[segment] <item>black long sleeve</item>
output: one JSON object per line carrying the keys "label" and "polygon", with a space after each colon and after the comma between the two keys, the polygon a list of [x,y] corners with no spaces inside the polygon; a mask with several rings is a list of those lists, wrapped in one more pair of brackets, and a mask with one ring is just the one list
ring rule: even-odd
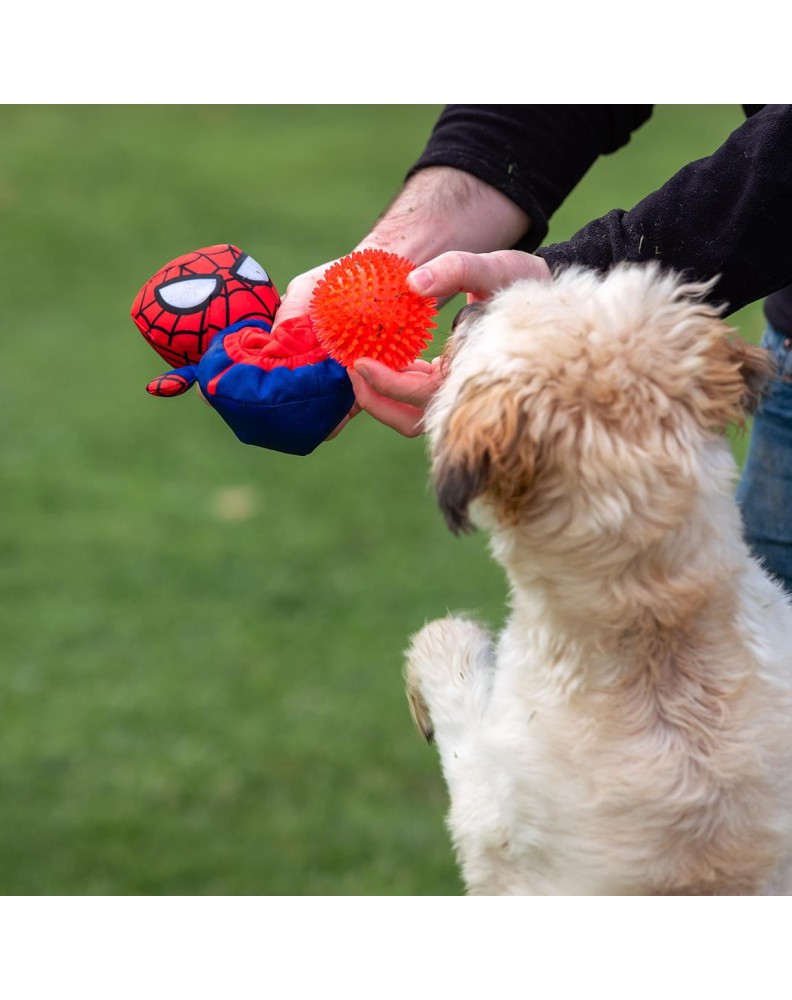
{"label": "black long sleeve", "polygon": [[615,210],[587,225],[568,241],[545,248],[539,252],[553,268],[574,263],[605,270],[618,261],[656,261],[702,280],[721,275],[712,296],[726,302],[730,313],[791,283],[792,276],[792,105],[768,105],[735,130],[716,152],[683,168],[657,191],[649,195],[630,211]]}

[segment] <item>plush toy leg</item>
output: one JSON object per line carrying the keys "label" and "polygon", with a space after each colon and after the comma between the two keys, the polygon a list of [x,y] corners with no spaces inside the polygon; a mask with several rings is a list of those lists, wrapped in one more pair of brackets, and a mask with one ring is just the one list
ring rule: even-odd
{"label": "plush toy leg", "polygon": [[191,365],[169,371],[153,380],[146,387],[148,393],[155,396],[166,397],[177,396],[187,391],[197,379],[197,366]]}

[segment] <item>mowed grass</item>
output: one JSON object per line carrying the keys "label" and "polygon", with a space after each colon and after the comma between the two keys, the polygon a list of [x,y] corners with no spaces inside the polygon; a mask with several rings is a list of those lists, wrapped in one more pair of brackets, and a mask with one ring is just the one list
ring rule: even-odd
{"label": "mowed grass", "polygon": [[[435,754],[414,733],[401,688],[402,651],[411,632],[448,609],[468,609],[496,627],[503,619],[506,589],[481,536],[456,540],[445,530],[430,493],[423,444],[405,440],[363,417],[307,459],[243,447],[195,394],[171,401],[149,399],[144,384],[164,368],[127,318],[132,298],[143,281],[167,259],[195,247],[231,240],[258,258],[283,290],[292,275],[349,250],[388,201],[419,151],[439,109],[433,106],[249,107],[6,107],[0,110],[0,325],[3,347],[0,555],[0,893],[16,894],[459,894],[461,889],[443,820],[447,800]],[[688,160],[708,154],[742,119],[737,106],[661,107],[627,148],[597,164],[555,220],[550,240],[562,239],[596,214],[633,204]],[[755,340],[762,322],[758,306],[736,317],[744,334]],[[455,310],[441,313],[439,350]]]}

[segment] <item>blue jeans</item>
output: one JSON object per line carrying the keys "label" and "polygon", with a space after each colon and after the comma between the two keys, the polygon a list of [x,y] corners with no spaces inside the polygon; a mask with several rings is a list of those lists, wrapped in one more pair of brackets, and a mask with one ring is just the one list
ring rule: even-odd
{"label": "blue jeans", "polygon": [[775,357],[777,375],[770,392],[755,415],[748,452],[736,496],[741,508],[746,540],[752,551],[762,562],[766,570],[783,584],[788,592],[792,594],[792,340],[772,328],[767,328],[761,344]]}

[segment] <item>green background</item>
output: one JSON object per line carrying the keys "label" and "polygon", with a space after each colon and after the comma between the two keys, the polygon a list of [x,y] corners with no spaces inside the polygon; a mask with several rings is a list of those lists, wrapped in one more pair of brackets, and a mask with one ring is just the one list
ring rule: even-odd
{"label": "green background", "polygon": [[[143,386],[165,367],[137,333],[127,314],[138,287],[163,263],[186,250],[221,242],[235,242],[262,262],[282,290],[293,275],[351,249],[384,207],[422,146],[439,108],[428,106],[3,107],[0,111],[0,333],[2,337],[0,581],[0,888],[2,894],[459,894],[461,889],[444,824],[445,793],[436,757],[412,729],[402,689],[401,658],[409,633],[449,609],[472,611],[497,627],[504,614],[505,588],[480,536],[457,540],[446,532],[429,491],[423,442],[402,439],[364,416],[307,459],[244,448],[194,393],[171,402],[151,399]],[[598,162],[554,220],[550,243],[613,207],[628,208],[686,162],[710,153],[743,118],[739,106],[660,106],[627,148]],[[755,305],[734,318],[744,336],[758,338],[762,311]],[[441,312],[438,350],[456,308]]]}

